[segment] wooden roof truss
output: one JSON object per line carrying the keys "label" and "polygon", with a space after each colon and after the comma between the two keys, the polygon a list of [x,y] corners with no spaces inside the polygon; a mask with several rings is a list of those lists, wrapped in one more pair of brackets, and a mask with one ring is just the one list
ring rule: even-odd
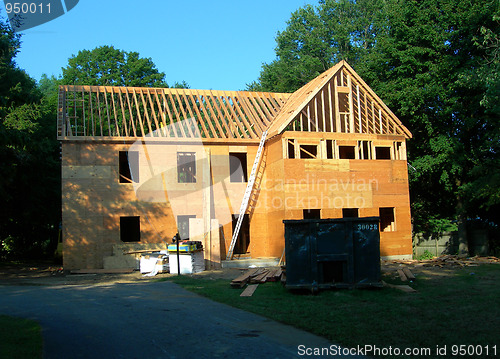
{"label": "wooden roof truss", "polygon": [[290,95],[273,93],[234,91],[222,91],[158,88],[148,88],[93,86],[76,86],[66,85],[59,88],[58,133],[59,137],[87,136],[96,137],[142,137],[146,136],[178,138],[196,138],[259,139]]}
{"label": "wooden roof truss", "polygon": [[292,94],[257,92],[180,89],[94,86],[59,86],[58,133],[59,138],[79,136],[88,137],[157,137],[178,138],[235,139],[258,140],[267,129],[270,138],[288,130],[295,131],[397,135],[411,138],[411,134],[391,111],[345,61],[341,61]]}
{"label": "wooden roof truss", "polygon": [[286,131],[328,132],[401,135],[411,139],[411,134],[400,121],[346,62],[343,61],[307,84],[292,95],[272,125],[270,131],[270,137]]}

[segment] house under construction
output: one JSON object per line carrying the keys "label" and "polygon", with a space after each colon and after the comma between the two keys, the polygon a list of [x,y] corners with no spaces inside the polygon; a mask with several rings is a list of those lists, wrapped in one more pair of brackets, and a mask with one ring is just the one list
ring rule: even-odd
{"label": "house under construction", "polygon": [[209,266],[218,267],[223,260],[247,258],[281,258],[284,251],[284,219],[380,216],[380,251],[382,257],[404,258],[412,255],[411,225],[406,150],[406,141],[412,135],[391,111],[346,62],[342,61],[292,94],[259,92],[93,86],[61,86],[59,90],[58,137],[62,144],[62,213],[64,269],[122,268],[134,267],[134,256],[122,253],[164,249],[177,232],[184,238],[203,241],[205,258]]}

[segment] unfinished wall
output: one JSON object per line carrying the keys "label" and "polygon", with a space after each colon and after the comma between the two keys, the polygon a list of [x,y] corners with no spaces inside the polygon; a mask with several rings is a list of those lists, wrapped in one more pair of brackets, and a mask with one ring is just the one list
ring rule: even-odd
{"label": "unfinished wall", "polygon": [[[348,134],[335,134],[292,132],[285,132],[282,136],[276,137],[267,144],[268,157],[266,166],[264,187],[267,194],[258,208],[266,207],[267,235],[258,239],[265,245],[252,247],[252,256],[281,256],[284,246],[284,230],[283,219],[303,219],[303,209],[319,210],[320,218],[343,218],[343,209],[354,211],[359,217],[380,216],[384,217],[393,212],[393,218],[385,218],[381,232],[381,256],[386,257],[407,257],[412,255],[411,224],[407,167],[404,140],[401,136],[391,136]],[[338,152],[328,153],[319,142],[327,139],[335,140],[337,147],[342,146],[353,146],[356,152],[353,159],[341,159]],[[299,145],[318,145],[317,158],[300,158]],[[370,141],[374,155],[366,159],[362,159],[360,139]],[[295,139],[295,158],[288,158],[288,146],[286,142],[289,137]],[[375,151],[379,147],[386,148],[390,159],[375,159]],[[388,155],[379,150],[379,157]],[[396,147],[393,143],[403,143]]]}
{"label": "unfinished wall", "polygon": [[[214,257],[225,258],[233,233],[233,215],[238,214],[247,182],[231,182],[229,153],[246,153],[246,171],[249,178],[258,145],[255,141],[246,143],[207,143],[203,145],[184,142],[150,141],[146,144],[141,142],[95,141],[62,141],[62,170],[64,262],[65,269],[88,268],[103,268],[106,258],[124,250],[157,247],[165,247],[178,230],[176,219],[181,216],[216,219],[221,226],[219,252]],[[409,256],[412,252],[408,181],[404,140],[400,136],[291,132],[269,139],[266,144],[261,171],[258,175],[254,200],[250,202],[249,221],[250,242],[245,256],[253,257],[281,257],[284,247],[284,230],[283,219],[303,219],[303,209],[319,210],[320,218],[342,218],[344,209],[354,210],[359,217],[393,214],[393,219],[385,220],[381,234],[381,256]],[[196,159],[194,182],[179,183],[177,155],[186,152],[193,153]],[[136,182],[120,183],[120,151],[137,151],[137,170],[130,175]],[[122,217],[138,217],[140,228],[140,241],[123,243],[121,233]],[[340,158],[344,146],[353,146],[355,153],[353,159]],[[303,149],[314,152],[315,158],[301,158]],[[288,147],[288,139],[294,139],[294,146]],[[377,153],[390,159],[376,159]],[[369,141],[370,150],[360,141]],[[387,149],[377,152],[378,146]]]}
{"label": "unfinished wall", "polygon": [[[168,143],[164,141],[150,141],[146,144],[141,142],[97,141],[62,141],[62,204],[64,255],[64,265],[65,269],[90,268],[103,268],[106,257],[116,254],[117,250],[151,248],[151,244],[157,244],[159,248],[164,247],[178,231],[176,220],[178,216],[195,216],[202,219],[206,212],[223,226],[219,258],[224,258],[232,235],[232,214],[238,214],[246,183],[231,183],[228,158],[230,152],[247,154],[247,172],[249,176],[258,144],[252,143],[242,145],[214,144]],[[196,183],[178,183],[177,162],[177,153],[186,151],[196,153]],[[120,183],[120,170],[119,151],[138,151],[138,169],[132,176],[137,183]],[[140,242],[122,243],[120,233],[121,217],[140,217]],[[258,233],[257,221],[252,221],[252,232]],[[206,161],[210,152],[210,166]]]}

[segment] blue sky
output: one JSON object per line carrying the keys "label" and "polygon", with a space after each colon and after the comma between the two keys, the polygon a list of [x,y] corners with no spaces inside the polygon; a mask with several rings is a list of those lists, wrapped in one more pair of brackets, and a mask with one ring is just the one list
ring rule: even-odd
{"label": "blue sky", "polygon": [[[122,50],[139,52],[141,57],[151,57],[159,70],[165,72],[168,84],[185,80],[191,88],[202,89],[241,90],[249,83],[258,78],[262,65],[275,59],[275,38],[278,31],[284,30],[292,12],[307,4],[317,4],[315,0],[254,0],[250,1],[204,0],[189,1],[157,0],[134,1],[130,0],[80,0],[79,4],[64,15],[47,23],[22,32],[22,44],[16,62],[38,81],[43,73],[58,76],[62,73],[61,68],[66,66],[68,58],[82,49],[92,49],[98,46],[111,45]],[[2,4],[0,12],[5,18],[5,10]]]}

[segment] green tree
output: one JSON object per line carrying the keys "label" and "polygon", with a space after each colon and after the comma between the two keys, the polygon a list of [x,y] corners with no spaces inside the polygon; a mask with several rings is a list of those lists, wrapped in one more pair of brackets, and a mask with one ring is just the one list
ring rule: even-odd
{"label": "green tree", "polygon": [[137,52],[128,52],[116,49],[112,46],[102,46],[91,50],[80,50],[76,56],[73,55],[68,61],[68,66],[62,69],[62,84],[79,85],[125,86],[142,87],[168,87],[165,81],[165,74],[157,69],[151,58],[141,58]]}
{"label": "green tree", "polygon": [[2,174],[0,181],[0,195],[3,201],[0,211],[0,255],[42,255],[57,238],[57,226],[60,220],[60,180],[59,147],[54,135],[55,131],[55,121],[50,112],[43,105],[41,101],[42,95],[35,82],[21,69],[17,67],[14,58],[19,50],[20,39],[0,17],[0,170]]}
{"label": "green tree", "polygon": [[292,14],[287,27],[283,32],[279,32],[276,38],[276,59],[268,64],[264,64],[258,80],[247,86],[249,90],[281,92],[290,92],[294,91],[338,62],[344,59],[354,66],[363,60],[365,54],[374,46],[376,35],[380,31],[381,13],[384,1],[380,0],[322,0],[316,8],[311,5],[300,8]]}

